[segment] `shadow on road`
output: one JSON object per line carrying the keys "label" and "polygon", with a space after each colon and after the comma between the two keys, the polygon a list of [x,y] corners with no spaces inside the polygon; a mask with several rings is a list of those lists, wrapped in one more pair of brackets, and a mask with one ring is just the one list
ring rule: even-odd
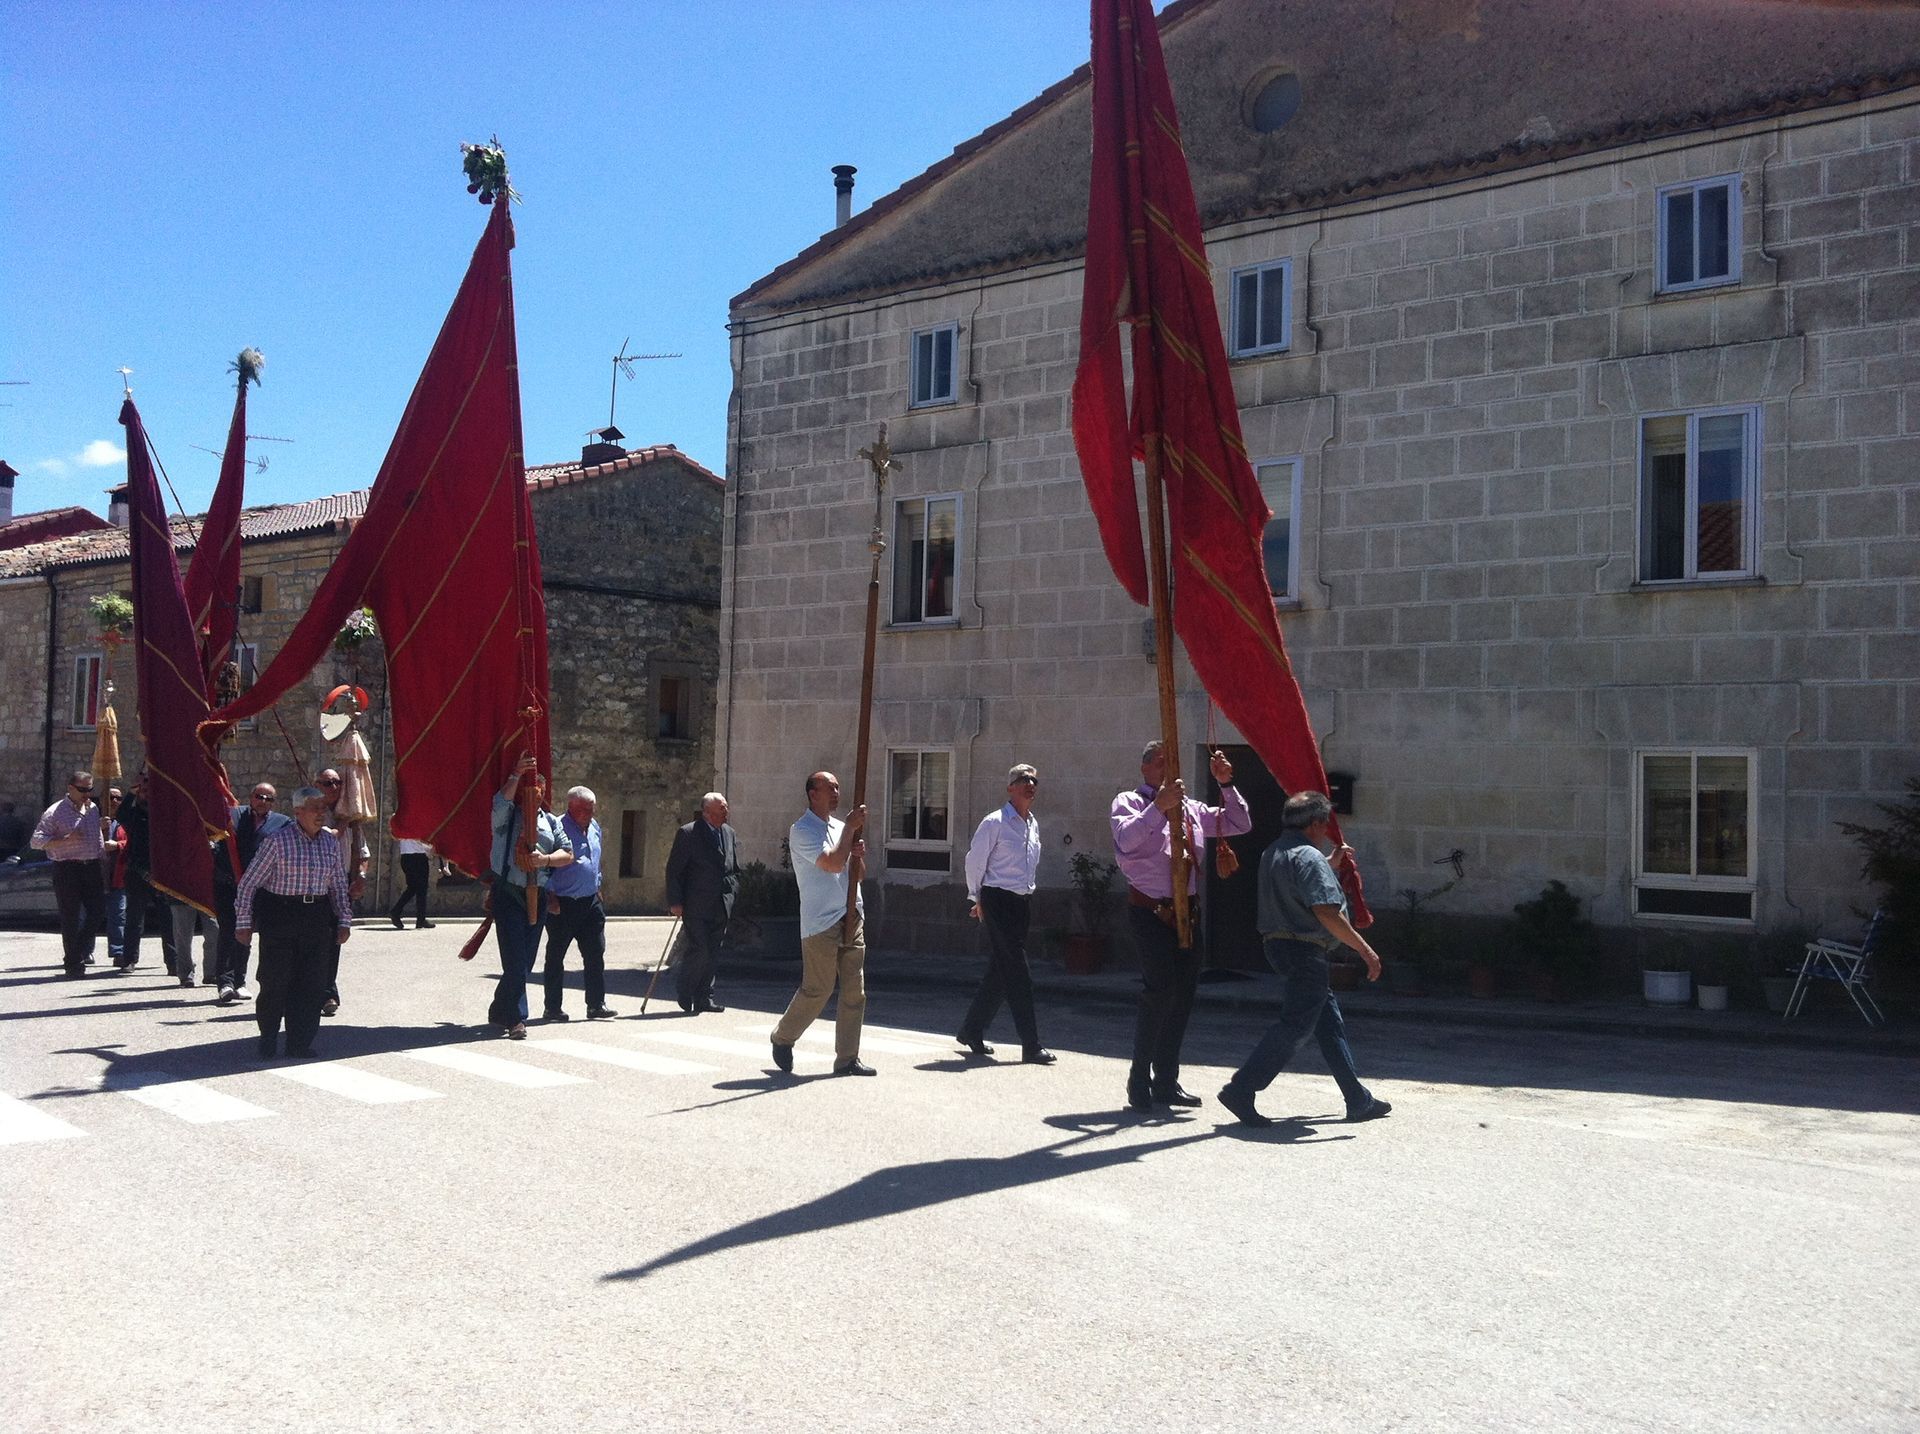
{"label": "shadow on road", "polygon": [[[609,1282],[637,1280],[672,1266],[730,1250],[912,1212],[961,1199],[1031,1185],[1142,1160],[1148,1156],[1215,1137],[1220,1132],[1210,1129],[1151,1142],[1069,1153],[1071,1148],[1116,1133],[1122,1127],[1074,1128],[1075,1133],[1049,1145],[1003,1157],[962,1157],[888,1166],[814,1200],[746,1222],[602,1278]],[[1106,1117],[1054,1117],[1048,1123],[1064,1120],[1091,1121]]]}

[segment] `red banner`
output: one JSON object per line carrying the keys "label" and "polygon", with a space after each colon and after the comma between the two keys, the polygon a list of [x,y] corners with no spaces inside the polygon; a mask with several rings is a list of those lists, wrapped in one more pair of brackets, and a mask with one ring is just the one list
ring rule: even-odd
{"label": "red banner", "polygon": [[[1269,513],[1244,448],[1204,241],[1150,0],[1092,0],[1093,147],[1080,359],[1073,390],[1073,431],[1082,473],[1111,566],[1128,593],[1144,605],[1150,597],[1133,460],[1157,463],[1166,489],[1175,628],[1205,689],[1289,793],[1328,790],[1321,756],[1282,640],[1260,545]],[[1336,859],[1356,927],[1372,922],[1350,853]],[[1122,325],[1132,325],[1133,395],[1129,410],[1122,361]]]}
{"label": "red banner", "polygon": [[237,627],[241,553],[240,520],[244,497],[246,406],[246,379],[241,380],[214,497],[202,525],[183,584],[192,630],[196,635],[208,694],[211,699],[220,667],[228,660]]}
{"label": "red banner", "polygon": [[358,523],[287,642],[243,698],[214,714],[202,740],[276,703],[323,659],[345,620],[363,605],[373,608],[388,666],[397,798],[394,835],[423,840],[469,873],[485,871],[491,858],[491,798],[523,750],[550,772],[546,627],[540,568],[524,471],[510,259],[512,230],[504,194],[496,205],[410,399]]}
{"label": "red banner", "polygon": [[155,476],[146,435],[135,405],[129,397],[119,417],[126,430],[130,553],[139,713],[145,749],[151,817],[151,877],[154,887],[209,914],[213,912],[211,841],[228,834],[230,806],[225,779],[211,753],[196,739],[196,727],[208,714],[207,693],[163,497]]}

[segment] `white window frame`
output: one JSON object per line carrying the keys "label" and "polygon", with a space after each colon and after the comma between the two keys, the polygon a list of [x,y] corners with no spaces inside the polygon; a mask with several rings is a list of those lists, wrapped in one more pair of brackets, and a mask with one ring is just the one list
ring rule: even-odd
{"label": "white window frame", "polygon": [[[1759,502],[1762,430],[1760,409],[1756,404],[1697,409],[1673,410],[1640,414],[1636,435],[1635,496],[1635,571],[1639,584],[1663,586],[1749,580],[1759,574],[1761,512]],[[1742,485],[1741,567],[1735,571],[1699,572],[1698,471],[1698,432],[1700,420],[1737,415],[1745,420]],[[1647,524],[1653,520],[1646,506],[1647,472],[1646,433],[1649,422],[1678,416],[1687,419],[1685,504],[1688,524],[1684,536],[1682,575],[1669,578],[1657,578],[1647,575]]]}
{"label": "white window frame", "polygon": [[[909,341],[909,409],[949,405],[957,403],[960,384],[960,361],[959,326],[957,322],[919,328],[911,331]],[[946,392],[934,392],[933,387],[934,373],[925,373],[927,394],[921,395],[923,370],[921,362],[921,341],[923,337],[930,339],[936,349],[941,336],[945,336],[951,347],[948,377],[949,383]]]}
{"label": "white window frame", "polygon": [[[1636,919],[1721,926],[1752,926],[1757,913],[1760,810],[1758,783],[1758,753],[1756,749],[1721,747],[1653,747],[1635,749],[1632,755],[1632,797],[1633,849],[1632,864],[1633,914]],[[1728,877],[1651,873],[1646,870],[1645,835],[1645,762],[1648,757],[1688,757],[1692,763],[1688,849],[1690,865],[1697,863],[1699,806],[1698,762],[1703,758],[1743,758],[1746,764],[1747,824],[1747,871],[1743,877]],[[1746,894],[1750,899],[1747,918],[1640,912],[1642,891],[1659,889]]]}
{"label": "white window frame", "polygon": [[[1656,246],[1655,263],[1656,293],[1679,293],[1736,285],[1740,282],[1742,265],[1741,214],[1741,178],[1737,173],[1660,187],[1656,192]],[[1728,191],[1728,273],[1699,278],[1699,194],[1717,187]],[[1667,282],[1668,224],[1668,200],[1679,193],[1693,196],[1694,216],[1694,248],[1692,270],[1696,277],[1688,282],[1672,283]]]}
{"label": "white window frame", "polygon": [[[105,658],[101,653],[76,653],[69,711],[69,731],[88,731],[97,729],[97,714],[107,705],[104,691]],[[85,721],[85,708],[90,682],[95,721]]]}
{"label": "white window frame", "polygon": [[[888,626],[894,629],[951,628],[959,625],[965,545],[964,494],[954,491],[894,499],[890,539],[894,558],[887,563],[888,579]],[[924,590],[920,596],[921,617],[908,619],[893,618],[898,594],[897,558],[904,550],[901,527],[904,508],[919,504],[924,514],[926,504],[952,502],[954,514],[953,612],[948,616],[924,617]]]}
{"label": "white window frame", "polygon": [[[882,848],[890,875],[911,874],[944,878],[951,874],[956,816],[954,804],[955,763],[953,748],[930,745],[889,747],[885,754],[886,790],[882,821],[884,836]],[[895,758],[911,754],[923,760],[930,755],[945,756],[947,764],[946,802],[948,837],[942,840],[894,837],[891,827],[895,778]],[[945,855],[945,864],[937,868],[925,866],[895,866],[891,857],[895,851]]]}
{"label": "white window frame", "polygon": [[[1288,258],[1237,268],[1231,272],[1229,280],[1229,320],[1230,356],[1241,357],[1282,353],[1290,351],[1294,312],[1293,297],[1293,260]],[[1262,288],[1276,276],[1282,287],[1280,334],[1277,339],[1244,347],[1239,344],[1242,307],[1242,279],[1249,275],[1257,276],[1257,287]],[[1258,338],[1258,312],[1256,306],[1255,325]]]}
{"label": "white window frame", "polygon": [[[1300,577],[1302,460],[1298,455],[1260,459],[1254,462],[1253,467],[1263,495],[1276,516],[1284,514],[1289,522],[1287,588],[1285,592],[1272,592],[1271,573],[1267,574],[1268,586],[1277,607],[1298,605],[1300,601]],[[1281,469],[1287,470],[1285,478],[1278,477]],[[1263,532],[1263,569],[1265,569]],[[1282,481],[1286,491],[1281,491]]]}

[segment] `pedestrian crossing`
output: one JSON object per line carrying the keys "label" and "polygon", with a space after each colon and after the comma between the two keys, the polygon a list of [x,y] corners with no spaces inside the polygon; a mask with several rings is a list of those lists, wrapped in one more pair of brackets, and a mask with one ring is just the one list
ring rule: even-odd
{"label": "pedestrian crossing", "polygon": [[[197,1127],[280,1118],[272,1092],[294,1085],[353,1107],[397,1106],[468,1094],[487,1085],[537,1091],[636,1077],[707,1080],[731,1070],[771,1070],[768,1036],[774,1017],[745,1012],[755,1024],[712,1025],[696,1031],[671,1023],[613,1022],[561,1037],[537,1025],[526,1043],[504,1043],[490,1037],[474,1043],[424,1046],[339,1059],[238,1066],[231,1077],[206,1078],[199,1064],[194,1078],[169,1075],[160,1056],[150,1066],[111,1068],[93,1090],[60,1090],[57,1105],[0,1092],[0,1146],[70,1141],[87,1137],[102,1099]],[[952,1042],[928,1032],[867,1027],[862,1052],[923,1059],[952,1055]],[[800,1068],[830,1066],[834,1035],[829,1022],[803,1034],[796,1046]],[[298,1100],[290,1108],[311,1111]]]}

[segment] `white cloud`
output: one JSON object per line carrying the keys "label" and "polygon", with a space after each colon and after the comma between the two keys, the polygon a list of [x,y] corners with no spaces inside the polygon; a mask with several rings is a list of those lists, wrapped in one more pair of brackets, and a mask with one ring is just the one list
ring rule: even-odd
{"label": "white cloud", "polygon": [[106,467],[124,463],[127,455],[125,451],[109,440],[94,440],[85,446],[78,454],[74,455],[72,461],[83,467]]}
{"label": "white cloud", "polygon": [[55,474],[61,474],[67,471],[69,465],[64,459],[56,458],[49,458],[38,461],[34,466],[37,470]]}

